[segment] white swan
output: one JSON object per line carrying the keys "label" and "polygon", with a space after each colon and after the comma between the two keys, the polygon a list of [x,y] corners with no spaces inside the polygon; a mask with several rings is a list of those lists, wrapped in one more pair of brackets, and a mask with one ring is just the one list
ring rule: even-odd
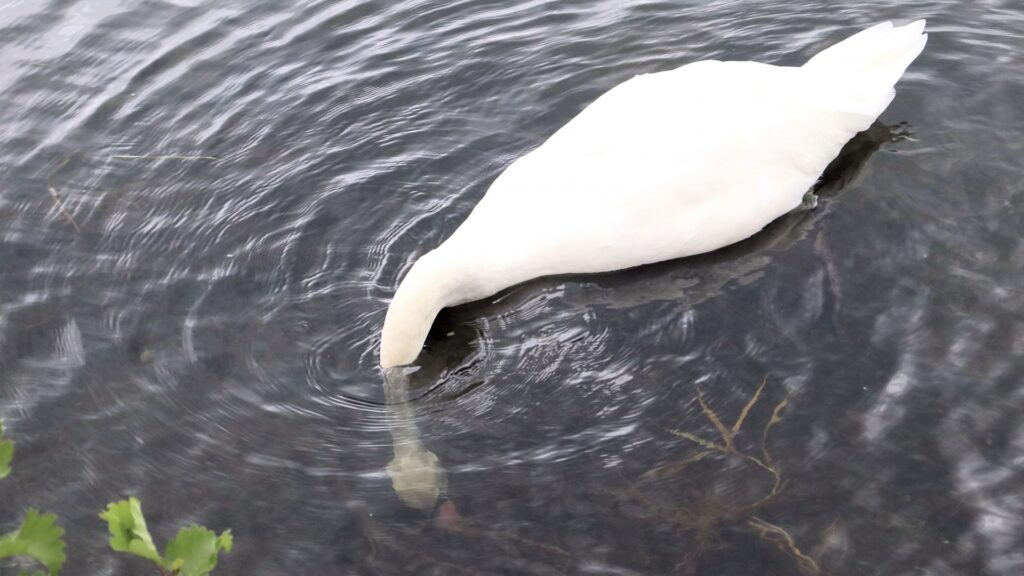
{"label": "white swan", "polygon": [[412,364],[418,356],[434,318],[442,308],[486,297],[510,286],[544,275],[609,271],[711,251],[746,238],[795,207],[847,141],[870,126],[893,100],[895,84],[925,46],[924,20],[900,27],[885,23],[869,28],[817,54],[802,67],[784,67],[748,62],[701,61],[669,71],[638,76],[609,90],[536,149],[511,164],[495,181],[464,223],[439,247],[420,258],[405,277],[388,309],[382,333],[380,363],[384,368]]}

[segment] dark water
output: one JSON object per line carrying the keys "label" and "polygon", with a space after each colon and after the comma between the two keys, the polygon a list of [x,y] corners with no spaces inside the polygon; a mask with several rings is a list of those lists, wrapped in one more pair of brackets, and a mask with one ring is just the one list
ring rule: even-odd
{"label": "dark water", "polygon": [[[52,0],[0,3],[0,412],[18,449],[13,476],[0,484],[0,529],[11,529],[28,505],[56,512],[68,531],[68,574],[148,574],[145,562],[109,554],[97,512],[111,499],[139,495],[158,543],[191,521],[235,531],[236,546],[217,574],[417,574],[1014,575],[1024,573],[1024,112],[1024,7],[1017,1],[833,2],[344,2]],[[871,131],[855,140],[823,184],[818,209],[790,215],[750,241],[707,256],[606,275],[539,280],[441,315],[410,390],[424,443],[447,467],[449,505],[438,515],[409,509],[397,498],[384,469],[393,454],[376,351],[385,308],[404,270],[453,231],[504,165],[537,145],[603,91],[632,76],[704,58],[752,59],[793,65],[869,23],[929,18],[930,44],[899,85],[897,99]],[[730,453],[709,451],[693,438],[724,444],[710,413],[729,431],[763,381],[764,389],[741,423]]]}

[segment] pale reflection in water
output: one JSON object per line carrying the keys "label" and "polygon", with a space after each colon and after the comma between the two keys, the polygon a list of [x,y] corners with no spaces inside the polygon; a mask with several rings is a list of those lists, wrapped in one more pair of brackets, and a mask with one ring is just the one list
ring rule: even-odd
{"label": "pale reflection in water", "polygon": [[408,506],[429,512],[445,492],[447,483],[445,471],[435,454],[424,447],[409,396],[409,381],[408,368],[397,367],[383,370],[383,385],[387,407],[390,431],[393,441],[394,457],[386,468],[395,492]]}

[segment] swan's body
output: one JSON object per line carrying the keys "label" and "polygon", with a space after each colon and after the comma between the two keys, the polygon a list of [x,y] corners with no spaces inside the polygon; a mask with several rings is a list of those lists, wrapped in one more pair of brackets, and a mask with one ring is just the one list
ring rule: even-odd
{"label": "swan's body", "polygon": [[602,272],[708,252],[747,238],[796,206],[847,141],[870,126],[893,99],[893,86],[925,46],[924,20],[901,27],[881,23],[819,53],[802,67],[784,67],[748,62],[701,61],[669,71],[638,76],[606,92],[541,146],[510,165],[496,180],[466,220],[441,246],[420,258],[403,281],[387,313],[381,341],[381,365],[387,367],[409,364],[416,359],[436,314],[444,307],[479,299],[526,280],[552,274]]}

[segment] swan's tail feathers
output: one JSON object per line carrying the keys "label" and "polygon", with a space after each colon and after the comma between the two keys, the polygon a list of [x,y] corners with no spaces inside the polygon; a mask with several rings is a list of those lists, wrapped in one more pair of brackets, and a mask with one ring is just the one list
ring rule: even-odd
{"label": "swan's tail feathers", "polygon": [[846,94],[835,102],[839,109],[878,117],[891,102],[894,95],[893,87],[911,63],[915,60],[925,47],[927,36],[924,32],[926,20],[919,20],[906,25],[894,27],[891,22],[882,23],[860,32],[824,50],[813,57],[804,65],[805,69],[821,76],[822,80],[843,88]]}

